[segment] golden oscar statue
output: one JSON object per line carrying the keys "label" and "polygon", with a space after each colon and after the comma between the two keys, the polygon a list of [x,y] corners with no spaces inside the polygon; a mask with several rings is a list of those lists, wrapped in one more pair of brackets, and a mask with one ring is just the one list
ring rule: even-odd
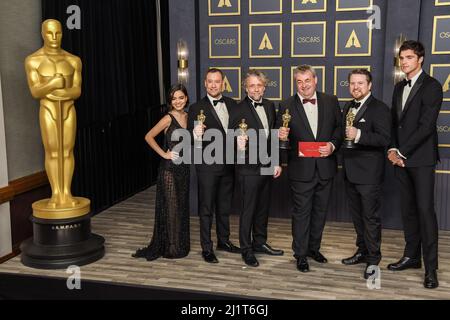
{"label": "golden oscar statue", "polygon": [[[43,22],[41,32],[44,42],[44,46],[26,58],[25,67],[28,84],[32,96],[40,101],[39,118],[43,145],[45,152],[45,169],[51,186],[52,194],[50,199],[43,199],[32,204],[33,214],[34,232],[42,228],[42,224],[51,225],[54,231],[84,229],[85,234],[83,239],[90,236],[90,219],[89,215],[90,207],[90,199],[74,197],[71,192],[71,185],[75,164],[73,151],[75,143],[76,131],[76,115],[74,102],[81,94],[81,74],[82,64],[80,58],[67,52],[61,48],[62,34],[62,26],[58,20],[49,19]],[[47,236],[53,238],[57,242],[59,235]],[[59,237],[61,241],[71,241]],[[75,239],[81,235],[74,235]],[[64,261],[59,265],[65,265]]]}

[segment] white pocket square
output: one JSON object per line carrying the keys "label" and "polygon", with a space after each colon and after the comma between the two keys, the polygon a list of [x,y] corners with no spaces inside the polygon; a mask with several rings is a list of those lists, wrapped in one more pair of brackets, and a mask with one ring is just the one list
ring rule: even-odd
{"label": "white pocket square", "polygon": [[358,122],[363,123],[367,121],[363,118]]}

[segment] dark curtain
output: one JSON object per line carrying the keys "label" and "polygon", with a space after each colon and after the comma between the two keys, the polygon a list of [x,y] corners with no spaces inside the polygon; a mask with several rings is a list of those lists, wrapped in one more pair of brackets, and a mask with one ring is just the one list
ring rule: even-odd
{"label": "dark curtain", "polygon": [[[171,83],[170,64],[171,59],[170,50],[170,35],[169,31],[170,27],[169,18],[169,0],[160,0],[161,20],[161,31],[162,51],[163,53],[162,58],[162,62],[164,67],[163,70],[163,75],[166,95],[170,87]],[[174,59],[177,59],[177,56],[175,56]]]}
{"label": "dark curtain", "polygon": [[[83,64],[82,77],[82,95],[75,103],[77,114],[77,139],[75,149],[76,166],[72,185],[73,195],[88,197],[92,203],[92,210],[94,214],[150,186],[156,179],[159,158],[147,145],[144,140],[145,133],[161,118],[161,107],[158,81],[157,56],[156,2],[147,0],[42,0],[43,20],[51,18],[59,20],[63,26],[63,48],[81,58]],[[69,30],[65,24],[70,15],[66,11],[70,5],[78,5],[81,10],[81,30]]]}

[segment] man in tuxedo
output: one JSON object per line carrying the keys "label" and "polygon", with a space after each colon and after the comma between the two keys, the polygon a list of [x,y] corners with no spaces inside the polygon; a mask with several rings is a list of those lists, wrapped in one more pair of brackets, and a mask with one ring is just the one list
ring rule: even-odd
{"label": "man in tuxedo", "polygon": [[[366,268],[363,275],[366,280],[377,267],[381,259],[381,230],[380,201],[384,176],[385,160],[385,152],[390,142],[391,118],[389,107],[381,101],[375,98],[371,93],[372,83],[372,75],[367,69],[354,69],[349,76],[349,91],[354,100],[345,105],[343,115],[343,124],[346,128],[345,137],[350,141],[354,141],[354,145],[347,148],[345,143],[341,148],[343,152],[343,165],[349,208],[357,235],[356,245],[358,249],[354,256],[341,260],[344,265],[352,265],[365,262]],[[346,126],[346,117],[354,118],[352,126]]]}
{"label": "man in tuxedo", "polygon": [[[317,75],[311,66],[304,65],[296,68],[294,72],[294,78],[297,88],[297,94],[280,103],[277,119],[277,127],[279,127],[279,139],[289,138],[290,146],[288,165],[288,175],[293,196],[294,207],[292,223],[294,256],[297,260],[297,269],[302,272],[309,272],[308,256],[320,263],[326,263],[327,259],[319,252],[333,179],[337,172],[337,163],[335,152],[340,146],[342,141],[342,121],[341,112],[337,97],[316,91],[317,83]],[[319,148],[320,157],[304,157],[299,154],[298,142],[322,142],[326,145]],[[291,118],[289,129],[282,127],[282,116],[287,108],[290,112]]]}
{"label": "man in tuxedo", "polygon": [[[270,188],[272,177],[277,178],[281,175],[281,167],[277,164],[269,163],[265,159],[261,159],[260,149],[267,150],[267,156],[271,156],[271,152],[278,152],[278,150],[271,150],[271,134],[270,130],[274,128],[276,118],[275,107],[273,102],[263,98],[268,79],[265,74],[258,70],[249,70],[245,76],[244,85],[247,95],[238,105],[239,114],[238,119],[244,119],[247,126],[247,133],[251,132],[253,138],[249,139],[247,134],[238,135],[238,153],[243,151],[245,156],[243,161],[235,166],[239,181],[242,200],[239,234],[243,261],[250,266],[256,267],[260,264],[253,253],[263,253],[271,255],[283,255],[283,251],[272,248],[267,242],[267,231],[270,201]],[[255,162],[249,155],[249,151],[258,155]]]}
{"label": "man in tuxedo", "polygon": [[[226,163],[226,135],[228,130],[233,124],[237,111],[237,104],[232,98],[222,96],[224,75],[220,69],[212,68],[206,72],[204,83],[208,95],[189,107],[188,118],[188,130],[193,133],[196,147],[199,141],[202,151],[215,141],[214,137],[207,141],[202,141],[208,130],[215,129],[220,131],[224,150],[217,150],[212,154],[215,161],[211,164],[202,157],[200,163],[195,164],[198,181],[199,215],[200,219],[200,236],[203,259],[209,263],[219,263],[215,255],[211,238],[211,230],[214,211],[216,220],[216,231],[218,240],[217,249],[240,254],[240,249],[231,243],[229,239],[230,234],[229,217],[231,211],[232,197],[234,182],[234,165]],[[197,123],[197,117],[202,111],[206,120],[202,123]]]}
{"label": "man in tuxedo", "polygon": [[405,41],[400,48],[399,55],[402,70],[406,75],[406,79],[395,85],[391,109],[393,122],[391,145],[388,154],[388,158],[394,166],[394,172],[400,184],[399,188],[401,201],[401,210],[406,244],[403,256],[399,261],[388,265],[389,270],[398,271],[410,268],[421,268],[422,253],[425,267],[424,287],[429,289],[438,287],[437,269],[438,265],[438,227],[434,204],[435,165],[439,161],[438,146],[438,138],[436,125],[443,99],[443,90],[441,84],[422,70],[425,54],[424,46],[420,42],[414,41]]}

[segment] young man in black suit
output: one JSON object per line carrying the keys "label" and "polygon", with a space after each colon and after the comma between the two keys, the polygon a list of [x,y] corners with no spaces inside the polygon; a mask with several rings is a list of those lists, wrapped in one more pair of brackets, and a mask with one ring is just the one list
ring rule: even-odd
{"label": "young man in black suit", "polygon": [[[337,161],[334,153],[340,147],[342,139],[342,127],[341,112],[337,97],[316,91],[317,83],[317,75],[312,67],[305,65],[294,70],[294,78],[297,88],[297,93],[281,103],[277,118],[277,127],[281,127],[279,131],[279,139],[289,138],[291,148],[289,153],[288,168],[288,175],[293,196],[294,208],[292,225],[293,235],[293,246],[294,256],[297,260],[297,267],[300,272],[309,272],[308,256],[321,263],[326,263],[327,259],[319,251],[324,227],[333,178],[337,172]],[[298,142],[323,142],[327,145],[319,147],[320,157],[303,157],[299,155]],[[282,117],[286,109],[290,111],[291,119],[288,130],[282,126]]]}
{"label": "young man in black suit", "polygon": [[[247,133],[238,136],[238,150],[242,151],[245,156],[242,163],[237,163],[236,170],[239,181],[242,200],[239,234],[242,257],[245,263],[250,266],[256,267],[260,264],[253,253],[263,253],[271,255],[283,255],[283,251],[272,248],[267,242],[267,230],[270,202],[270,186],[272,177],[277,178],[281,175],[281,167],[277,164],[269,163],[259,155],[261,150],[266,150],[269,158],[273,152],[278,152],[278,150],[271,150],[271,129],[275,128],[276,115],[274,103],[263,98],[267,82],[265,74],[258,70],[249,70],[246,75],[244,85],[247,96],[238,105],[239,114],[238,119],[244,119],[247,126]],[[248,138],[251,131],[253,138]],[[249,152],[257,157],[249,156]]]}
{"label": "young man in black suit", "polygon": [[394,89],[391,112],[393,120],[392,139],[390,148],[388,152],[388,158],[395,167],[395,174],[400,184],[401,210],[406,244],[403,256],[398,262],[388,265],[389,270],[398,271],[410,268],[421,268],[422,253],[425,269],[424,288],[438,288],[437,270],[438,266],[438,227],[434,204],[435,165],[439,159],[438,148],[438,138],[436,125],[443,99],[443,90],[441,84],[422,70],[425,54],[424,46],[420,42],[414,41],[405,41],[400,48],[399,55],[402,70],[406,75],[406,79],[396,85]]}
{"label": "young man in black suit", "polygon": [[[344,137],[355,144],[350,148],[345,148],[345,143],[341,148],[343,152],[343,166],[345,177],[349,208],[357,235],[356,245],[358,249],[352,257],[341,260],[344,265],[352,265],[365,262],[366,268],[363,275],[366,280],[381,260],[381,230],[380,201],[386,160],[385,153],[391,139],[391,114],[388,106],[373,96],[371,92],[372,84],[372,75],[367,69],[354,69],[349,76],[349,90],[354,100],[345,105],[343,113],[343,125],[346,129]],[[354,119],[351,126],[346,123],[347,116]]]}
{"label": "young man in black suit", "polygon": [[[198,181],[198,190],[200,226],[200,236],[203,259],[209,263],[219,263],[215,255],[211,238],[211,230],[214,211],[216,216],[217,249],[240,254],[240,249],[231,243],[229,239],[230,234],[229,217],[231,211],[232,197],[234,182],[234,164],[226,162],[226,136],[228,129],[232,128],[237,111],[237,104],[232,98],[222,96],[224,75],[220,69],[212,68],[207,71],[204,82],[207,93],[206,97],[189,107],[188,118],[188,130],[192,132],[195,146],[199,141],[202,155],[199,163],[195,163]],[[214,162],[205,161],[204,155],[205,148],[216,142],[214,137],[203,142],[204,135],[208,135],[214,131],[210,129],[215,129],[222,139],[222,150],[217,150],[212,154]],[[202,111],[206,119],[202,124],[195,122]]]}

